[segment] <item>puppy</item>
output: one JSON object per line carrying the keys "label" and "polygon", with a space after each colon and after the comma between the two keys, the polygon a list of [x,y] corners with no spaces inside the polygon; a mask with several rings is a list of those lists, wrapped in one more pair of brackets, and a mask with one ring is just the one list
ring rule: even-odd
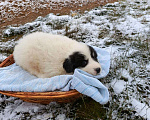
{"label": "puppy", "polygon": [[101,70],[101,66],[98,62],[97,58],[97,54],[95,50],[90,46],[87,45],[83,43],[80,43],[64,36],[58,35],[53,35],[48,33],[36,32],[25,36],[21,39],[19,41],[17,45],[15,46],[13,54],[14,55],[14,59],[17,65],[21,66],[24,69],[30,73],[40,78],[47,78],[52,77],[58,75],[69,74],[73,74],[74,70],[78,68],[91,74],[94,75],[100,74]]}

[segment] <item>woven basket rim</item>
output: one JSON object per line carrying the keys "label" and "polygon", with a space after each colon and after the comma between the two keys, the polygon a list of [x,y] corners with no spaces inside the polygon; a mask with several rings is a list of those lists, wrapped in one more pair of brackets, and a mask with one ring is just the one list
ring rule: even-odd
{"label": "woven basket rim", "polygon": [[79,93],[79,92],[75,90],[70,90],[72,91],[62,92],[47,92],[43,93],[45,92],[40,92],[40,94],[38,94],[35,92],[31,93],[33,92],[18,92],[4,91],[0,91],[1,94],[3,94],[14,97],[25,98],[34,98],[32,99],[37,98],[37,99],[44,98],[42,99],[46,98],[47,99],[52,98],[50,99],[54,98],[52,99],[57,98],[70,97],[76,95],[80,94]]}
{"label": "woven basket rim", "polygon": [[[60,102],[64,103],[62,102],[66,102],[62,99],[67,100],[65,99],[70,99],[70,103],[73,99],[74,101],[74,98],[79,98],[82,94],[80,93],[76,90],[72,90],[68,91],[54,91],[46,92],[48,91],[44,92],[30,92],[14,91],[0,91],[0,93],[6,95],[14,97],[17,97],[23,100],[28,102],[43,103],[43,100],[47,100],[46,101],[46,104],[50,103],[48,101],[47,103],[48,99],[51,103],[51,101],[56,101],[57,103],[57,98],[59,103],[60,99],[63,101]],[[0,65],[0,67],[5,67],[10,65],[16,62],[14,61],[13,57],[13,54],[12,54],[6,58]],[[29,99],[31,100],[28,100]],[[34,101],[35,100],[37,101]],[[45,101],[44,102],[45,104]]]}

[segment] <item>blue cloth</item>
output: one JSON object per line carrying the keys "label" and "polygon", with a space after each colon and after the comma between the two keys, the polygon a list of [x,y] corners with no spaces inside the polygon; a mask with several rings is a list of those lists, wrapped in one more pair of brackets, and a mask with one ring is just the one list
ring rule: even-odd
{"label": "blue cloth", "polygon": [[30,74],[26,71],[21,68],[21,67],[16,65],[15,63],[11,65],[6,67],[0,68],[0,90],[3,91],[16,91],[33,92],[37,92],[54,91],[58,90],[63,91],[68,91],[72,89],[76,89],[79,92],[92,98],[96,101],[102,104],[105,104],[109,99],[109,94],[108,90],[98,79],[105,77],[108,74],[110,65],[110,56],[108,52],[102,49],[95,47],[94,48],[97,52],[98,56],[98,59],[101,65],[102,69],[102,71],[100,75],[94,76],[83,71],[79,69],[76,69],[73,75],[63,75],[57,76],[50,78],[38,78]]}

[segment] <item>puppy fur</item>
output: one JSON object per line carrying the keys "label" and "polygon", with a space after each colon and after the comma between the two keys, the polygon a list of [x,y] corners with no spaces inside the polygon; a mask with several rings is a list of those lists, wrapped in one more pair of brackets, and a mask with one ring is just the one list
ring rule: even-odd
{"label": "puppy fur", "polygon": [[43,78],[47,78],[52,77],[58,75],[69,74],[73,74],[75,68],[79,68],[93,75],[96,75],[100,73],[101,69],[101,67],[97,60],[97,54],[93,48],[83,43],[80,43],[67,37],[59,35],[54,35],[47,33],[40,32],[36,32],[25,36],[21,39],[19,41],[17,45],[16,45],[13,53],[16,64],[20,66],[32,74],[38,77]]}

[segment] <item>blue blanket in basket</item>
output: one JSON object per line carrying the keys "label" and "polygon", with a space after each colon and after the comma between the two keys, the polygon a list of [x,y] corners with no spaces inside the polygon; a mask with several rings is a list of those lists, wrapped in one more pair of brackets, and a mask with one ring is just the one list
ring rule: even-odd
{"label": "blue blanket in basket", "polygon": [[108,90],[98,79],[105,77],[108,74],[110,65],[110,56],[108,52],[102,49],[95,47],[94,48],[98,54],[98,59],[101,65],[102,69],[102,71],[100,75],[94,76],[83,71],[79,69],[76,69],[73,75],[63,75],[57,76],[50,78],[38,78],[30,74],[26,71],[21,68],[21,67],[16,65],[15,63],[7,67],[0,68],[0,90],[3,91],[15,91],[34,92],[54,91],[56,90],[67,91],[68,91],[72,89],[76,89],[79,92],[92,98],[96,101],[102,104],[105,104],[109,99],[109,94]]}

